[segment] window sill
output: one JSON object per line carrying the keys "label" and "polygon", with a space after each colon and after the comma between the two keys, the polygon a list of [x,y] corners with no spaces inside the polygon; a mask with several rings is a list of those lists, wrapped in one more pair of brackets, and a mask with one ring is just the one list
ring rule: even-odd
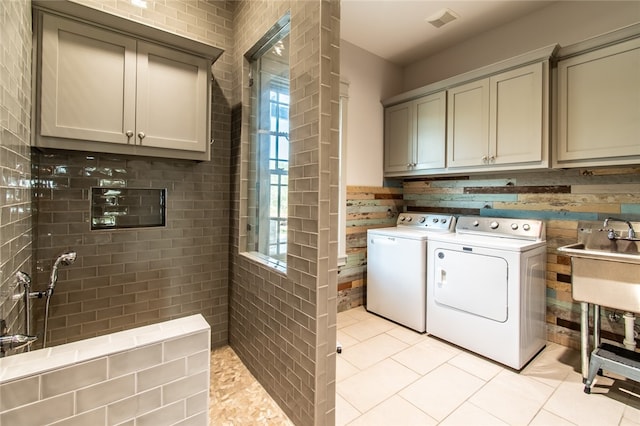
{"label": "window sill", "polygon": [[287,270],[287,265],[285,261],[278,260],[274,258],[270,257],[258,252],[242,252],[241,255],[246,257],[251,260],[266,266],[284,274],[286,274]]}

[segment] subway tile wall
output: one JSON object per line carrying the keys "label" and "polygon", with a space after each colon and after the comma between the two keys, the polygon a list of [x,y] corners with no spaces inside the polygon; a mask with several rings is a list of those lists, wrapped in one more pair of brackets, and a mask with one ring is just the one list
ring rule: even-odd
{"label": "subway tile wall", "polygon": [[30,2],[26,0],[0,1],[0,319],[5,319],[11,332],[23,332],[22,302],[14,302],[11,297],[16,289],[15,273],[20,270],[30,273],[32,266],[32,227],[30,149],[31,91],[31,11]]}
{"label": "subway tile wall", "polygon": [[96,338],[77,344],[70,344],[0,359],[0,425],[41,425],[54,423],[59,426],[120,424],[153,425],[184,424],[209,425],[210,335],[209,325],[198,315]]}
{"label": "subway tile wall", "polygon": [[[211,325],[212,345],[219,346],[228,343],[228,279],[230,192],[229,144],[230,140],[230,74],[233,3],[221,1],[196,2],[163,0],[147,2],[147,9],[138,8],[123,0],[74,0],[82,4],[214,45],[226,51],[212,67],[212,153],[210,162],[195,162],[167,159],[142,158],[56,150],[33,152],[34,202],[37,225],[34,236],[36,259],[34,287],[45,287],[55,256],[71,248],[78,252],[78,260],[71,266],[61,268],[55,294],[51,301],[48,342],[54,345],[196,313],[202,314]],[[119,181],[129,188],[167,188],[167,221],[165,227],[141,229],[90,230],[90,187],[99,186],[100,179]],[[35,328],[42,333],[43,305],[34,301]]]}
{"label": "subway tile wall", "polygon": [[337,170],[337,110],[339,90],[338,78],[339,1],[300,2],[294,1],[272,2],[245,1],[237,3],[236,13],[234,103],[232,154],[235,195],[233,218],[240,217],[247,204],[247,182],[245,172],[248,159],[248,106],[247,63],[242,55],[259,40],[287,10],[291,9],[291,116],[289,227],[287,273],[283,274],[260,265],[237,253],[243,245],[246,221],[233,221],[233,238],[230,292],[230,342],[244,363],[295,423],[302,425],[330,425],[334,423],[335,389],[336,268],[337,250],[337,187],[337,174],[329,172]]}
{"label": "subway tile wall", "polygon": [[[227,342],[228,187],[225,176],[213,164],[165,159],[130,158],[123,156],[52,150],[33,153],[35,206],[37,223],[35,243],[37,266],[33,287],[43,289],[46,285],[54,259],[61,253],[70,250],[77,251],[77,260],[73,265],[61,267],[55,293],[51,299],[47,342],[56,345],[192,314],[201,313],[211,325],[212,341],[216,347]],[[98,186],[101,179],[118,179],[125,187],[142,188],[166,188],[167,223],[164,227],[98,230],[91,230],[91,187]],[[37,330],[43,331],[43,303],[36,299],[33,304]]]}

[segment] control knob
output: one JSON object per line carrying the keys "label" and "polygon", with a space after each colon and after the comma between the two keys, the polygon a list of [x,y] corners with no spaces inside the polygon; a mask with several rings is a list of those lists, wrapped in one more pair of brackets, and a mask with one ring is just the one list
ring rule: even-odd
{"label": "control knob", "polygon": [[514,231],[518,229],[518,224],[516,223],[512,223],[511,225],[511,229],[514,230]]}
{"label": "control knob", "polygon": [[490,224],[490,228],[493,229],[497,229],[499,227],[499,223],[496,221],[492,221]]}

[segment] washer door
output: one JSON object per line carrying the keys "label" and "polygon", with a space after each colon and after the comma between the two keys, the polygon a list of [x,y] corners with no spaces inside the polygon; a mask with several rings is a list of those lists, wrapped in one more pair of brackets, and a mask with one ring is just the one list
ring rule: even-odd
{"label": "washer door", "polygon": [[437,304],[448,307],[499,322],[505,322],[508,318],[508,265],[505,259],[498,257],[481,254],[443,249],[437,249],[434,253],[434,299]]}

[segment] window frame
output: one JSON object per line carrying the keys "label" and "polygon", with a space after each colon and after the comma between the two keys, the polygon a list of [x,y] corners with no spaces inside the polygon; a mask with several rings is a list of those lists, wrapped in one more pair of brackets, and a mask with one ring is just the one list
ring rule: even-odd
{"label": "window frame", "polygon": [[[286,272],[288,231],[289,151],[290,67],[288,45],[290,30],[290,16],[288,12],[260,41],[244,55],[249,84],[247,88],[250,126],[247,140],[243,144],[243,177],[247,181],[241,196],[240,213],[240,230],[239,253],[282,272]],[[286,65],[281,62],[282,68],[277,69],[276,52],[282,45],[277,44],[285,39]],[[272,204],[271,192],[276,195]],[[281,114],[286,109],[286,118]],[[276,223],[272,231],[272,223]]]}

